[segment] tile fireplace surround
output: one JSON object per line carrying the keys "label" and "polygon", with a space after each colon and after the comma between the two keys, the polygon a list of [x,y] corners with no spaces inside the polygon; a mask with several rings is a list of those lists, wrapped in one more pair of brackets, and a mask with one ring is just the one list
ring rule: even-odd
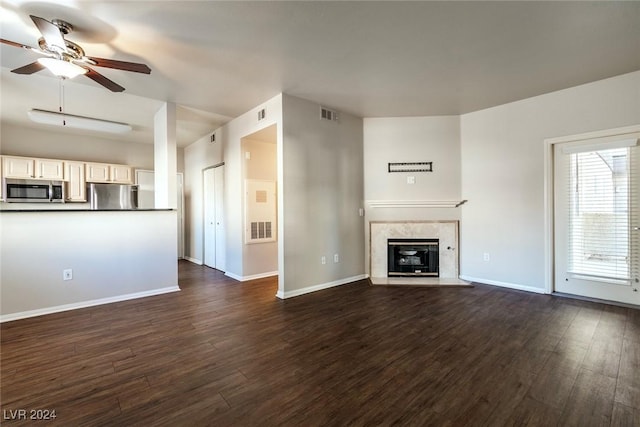
{"label": "tile fireplace surround", "polygon": [[[373,221],[369,222],[370,234],[370,277],[372,284],[458,285],[465,285],[469,283],[459,280],[459,244],[458,233],[459,223],[456,219],[449,221]],[[415,277],[387,278],[387,242],[388,238],[430,238],[439,239],[439,264],[440,278]]]}

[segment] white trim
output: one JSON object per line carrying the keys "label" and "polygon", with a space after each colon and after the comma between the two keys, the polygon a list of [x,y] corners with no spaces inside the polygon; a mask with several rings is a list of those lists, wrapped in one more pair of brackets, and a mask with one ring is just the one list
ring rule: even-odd
{"label": "white trim", "polygon": [[316,285],[311,286],[304,288],[288,291],[283,292],[280,290],[276,293],[276,297],[282,299],[290,298],[326,289],[342,285],[347,284],[366,279],[369,276],[366,274],[362,274],[360,275],[354,276],[334,281]]}
{"label": "white trim", "polygon": [[640,138],[640,135],[636,134],[631,134],[631,135],[607,137],[608,138],[600,138],[583,141],[579,141],[564,143],[561,148],[563,154],[572,154],[618,148],[636,147]]}
{"label": "white trim", "polygon": [[632,125],[630,126],[603,130],[588,132],[580,134],[570,135],[545,139],[546,143],[554,144],[568,142],[598,138],[601,138],[614,136],[618,136],[640,132],[640,125]]}
{"label": "white trim", "polygon": [[195,264],[199,265],[203,265],[203,261],[202,261],[198,259],[186,256],[184,256],[184,259]]}
{"label": "white trim", "polygon": [[230,272],[225,272],[224,274],[229,277],[235,280],[239,281],[243,281],[243,276],[240,276]]}
{"label": "white trim", "polygon": [[178,285],[174,286],[140,292],[109,297],[56,306],[3,315],[0,315],[0,323],[38,316],[73,310],[106,304],[129,300],[180,291]]}
{"label": "white trim", "polygon": [[277,276],[278,276],[278,271],[271,271],[273,272],[268,272],[262,273],[246,276],[240,276],[230,272],[225,272],[225,275],[239,281],[243,282],[253,280],[270,277]]}
{"label": "white trim", "polygon": [[449,200],[445,201],[439,200],[367,200],[366,203],[372,208],[456,208],[466,202],[466,200],[455,200],[453,201]]}
{"label": "white trim", "polygon": [[474,283],[484,284],[496,286],[518,290],[541,294],[550,294],[545,289],[541,288],[517,284],[486,279],[467,276],[465,275],[460,275],[459,278],[466,281]]}
{"label": "white trim", "polygon": [[553,163],[553,154],[554,144],[563,143],[599,138],[604,138],[614,136],[621,136],[640,132],[640,124],[623,127],[552,138],[548,138],[544,140],[544,231],[544,251],[545,281],[544,285],[545,293],[552,294],[554,287],[554,186]]}

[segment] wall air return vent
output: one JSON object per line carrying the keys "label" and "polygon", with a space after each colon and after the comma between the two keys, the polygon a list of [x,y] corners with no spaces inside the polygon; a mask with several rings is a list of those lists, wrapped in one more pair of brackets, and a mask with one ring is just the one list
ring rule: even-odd
{"label": "wall air return vent", "polygon": [[216,139],[215,134],[215,133],[211,135],[210,140],[211,143],[214,143]]}
{"label": "wall air return vent", "polygon": [[328,109],[324,107],[320,107],[320,117],[322,120],[337,121],[338,121],[338,113],[335,111]]}
{"label": "wall air return vent", "polygon": [[265,109],[262,109],[258,111],[258,121],[264,120],[266,116],[266,112]]}
{"label": "wall air return vent", "polygon": [[255,241],[256,240],[272,239],[272,231],[271,222],[267,221],[263,222],[251,222],[251,240]]}

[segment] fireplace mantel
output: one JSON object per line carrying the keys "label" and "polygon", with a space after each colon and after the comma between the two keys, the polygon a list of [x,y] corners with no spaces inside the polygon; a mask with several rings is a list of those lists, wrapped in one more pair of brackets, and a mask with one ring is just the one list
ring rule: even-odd
{"label": "fireplace mantel", "polygon": [[457,208],[466,203],[468,200],[368,200],[367,203],[369,207],[374,208]]}

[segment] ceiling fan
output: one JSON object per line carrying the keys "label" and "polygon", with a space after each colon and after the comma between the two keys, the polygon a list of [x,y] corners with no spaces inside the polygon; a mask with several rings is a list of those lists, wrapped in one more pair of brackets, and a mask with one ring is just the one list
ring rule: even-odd
{"label": "ceiling fan", "polygon": [[69,34],[73,29],[72,24],[54,18],[51,22],[31,14],[30,17],[42,35],[38,42],[38,49],[8,40],[0,39],[0,42],[16,47],[24,48],[45,56],[32,63],[10,71],[19,74],[32,74],[46,68],[56,75],[65,78],[72,78],[78,75],[84,74],[97,83],[114,92],[121,92],[126,89],[94,70],[90,66],[103,67],[147,74],[151,74],[151,69],[145,64],[86,56],[84,50],[79,45],[64,38],[64,35]]}

